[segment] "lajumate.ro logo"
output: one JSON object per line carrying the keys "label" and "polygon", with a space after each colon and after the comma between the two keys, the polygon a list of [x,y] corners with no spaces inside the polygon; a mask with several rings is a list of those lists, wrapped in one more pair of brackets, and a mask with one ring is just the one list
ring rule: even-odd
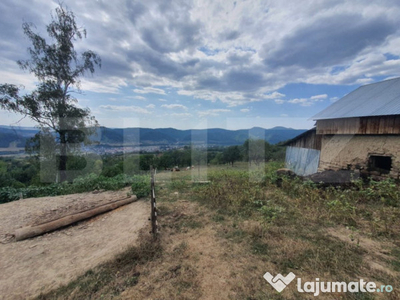
{"label": "lajumate.ro logo", "polygon": [[[297,291],[301,293],[311,293],[315,296],[321,295],[319,293],[334,293],[338,292],[363,293],[389,293],[393,291],[393,287],[390,285],[382,285],[378,286],[375,282],[368,282],[361,279],[358,281],[353,281],[348,283],[344,282],[324,282],[317,278],[316,277],[315,281],[302,282],[301,278],[297,278]],[[291,272],[285,276],[279,274],[274,277],[271,273],[267,272],[263,276],[267,281],[276,291],[281,292],[295,279],[296,275]]]}

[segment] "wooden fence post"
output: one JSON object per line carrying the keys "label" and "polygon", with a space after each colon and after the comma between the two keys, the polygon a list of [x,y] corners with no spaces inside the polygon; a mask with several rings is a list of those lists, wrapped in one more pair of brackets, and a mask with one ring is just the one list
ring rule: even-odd
{"label": "wooden fence post", "polygon": [[155,187],[155,172],[152,166],[151,169],[151,217],[152,233],[154,238],[156,237],[158,232],[157,227],[157,210],[156,206]]}

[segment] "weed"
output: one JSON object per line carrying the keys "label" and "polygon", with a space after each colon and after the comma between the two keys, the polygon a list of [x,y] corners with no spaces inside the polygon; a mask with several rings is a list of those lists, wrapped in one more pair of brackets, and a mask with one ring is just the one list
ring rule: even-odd
{"label": "weed", "polygon": [[259,240],[253,240],[252,244],[251,245],[252,253],[260,255],[267,255],[269,252],[269,248],[267,244]]}
{"label": "weed", "polygon": [[394,181],[394,180],[390,178],[382,181],[375,181],[371,180],[368,187],[362,190],[361,190],[360,194],[364,196],[366,200],[385,203],[384,204],[389,206],[400,207],[400,188]]}
{"label": "weed", "polygon": [[225,219],[225,217],[223,215],[217,214],[212,217],[213,221],[217,222],[219,223],[224,221]]}
{"label": "weed", "polygon": [[259,210],[267,222],[271,222],[275,220],[277,218],[284,212],[285,212],[285,208],[281,207],[277,205],[271,205],[268,200],[267,205],[263,205]]}
{"label": "weed", "polygon": [[211,183],[202,187],[199,187],[195,190],[198,200],[214,208],[223,209],[228,213],[232,212],[236,213],[240,213],[243,215],[249,215],[248,211],[250,210],[254,202],[265,200],[265,193],[264,193],[260,183],[251,181],[247,172],[234,170],[228,171],[210,172],[209,176]]}
{"label": "weed", "polygon": [[189,229],[194,229],[201,228],[204,226],[201,222],[196,220],[193,216],[184,216],[172,224],[174,225],[171,226],[176,230],[180,232],[186,232],[188,228]]}
{"label": "weed", "polygon": [[168,187],[171,190],[178,190],[180,191],[188,187],[187,181],[182,179],[180,180],[173,180],[169,182]]}
{"label": "weed", "polygon": [[157,206],[157,215],[160,216],[164,216],[169,215],[173,213],[173,211],[169,206],[165,205],[162,205],[162,204]]}

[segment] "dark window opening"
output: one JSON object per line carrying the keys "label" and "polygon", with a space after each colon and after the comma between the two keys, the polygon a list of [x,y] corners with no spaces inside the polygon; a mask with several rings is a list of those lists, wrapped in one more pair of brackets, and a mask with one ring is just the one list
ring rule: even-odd
{"label": "dark window opening", "polygon": [[389,174],[392,167],[392,158],[389,156],[370,156],[369,161],[369,170],[372,171],[377,171],[381,173],[382,174]]}

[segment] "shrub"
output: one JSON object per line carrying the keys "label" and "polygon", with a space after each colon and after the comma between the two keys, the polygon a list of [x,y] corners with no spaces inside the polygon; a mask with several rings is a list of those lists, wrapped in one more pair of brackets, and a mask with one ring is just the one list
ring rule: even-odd
{"label": "shrub", "polygon": [[145,197],[149,196],[149,195],[151,191],[150,181],[150,177],[148,176],[133,176],[132,189],[133,194],[134,194],[139,198]]}
{"label": "shrub", "polygon": [[[97,189],[108,190],[117,190],[133,184],[137,186],[132,189],[138,198],[149,195],[149,183],[150,181],[148,176],[129,176],[122,174],[109,178],[92,173],[88,175],[76,178],[72,183],[65,182],[61,183],[55,183],[44,186],[37,186],[33,185],[25,188],[6,187],[0,188],[0,203],[4,203],[17,200],[21,198],[27,198],[62,195],[92,191]],[[147,185],[147,190],[143,187]]]}

